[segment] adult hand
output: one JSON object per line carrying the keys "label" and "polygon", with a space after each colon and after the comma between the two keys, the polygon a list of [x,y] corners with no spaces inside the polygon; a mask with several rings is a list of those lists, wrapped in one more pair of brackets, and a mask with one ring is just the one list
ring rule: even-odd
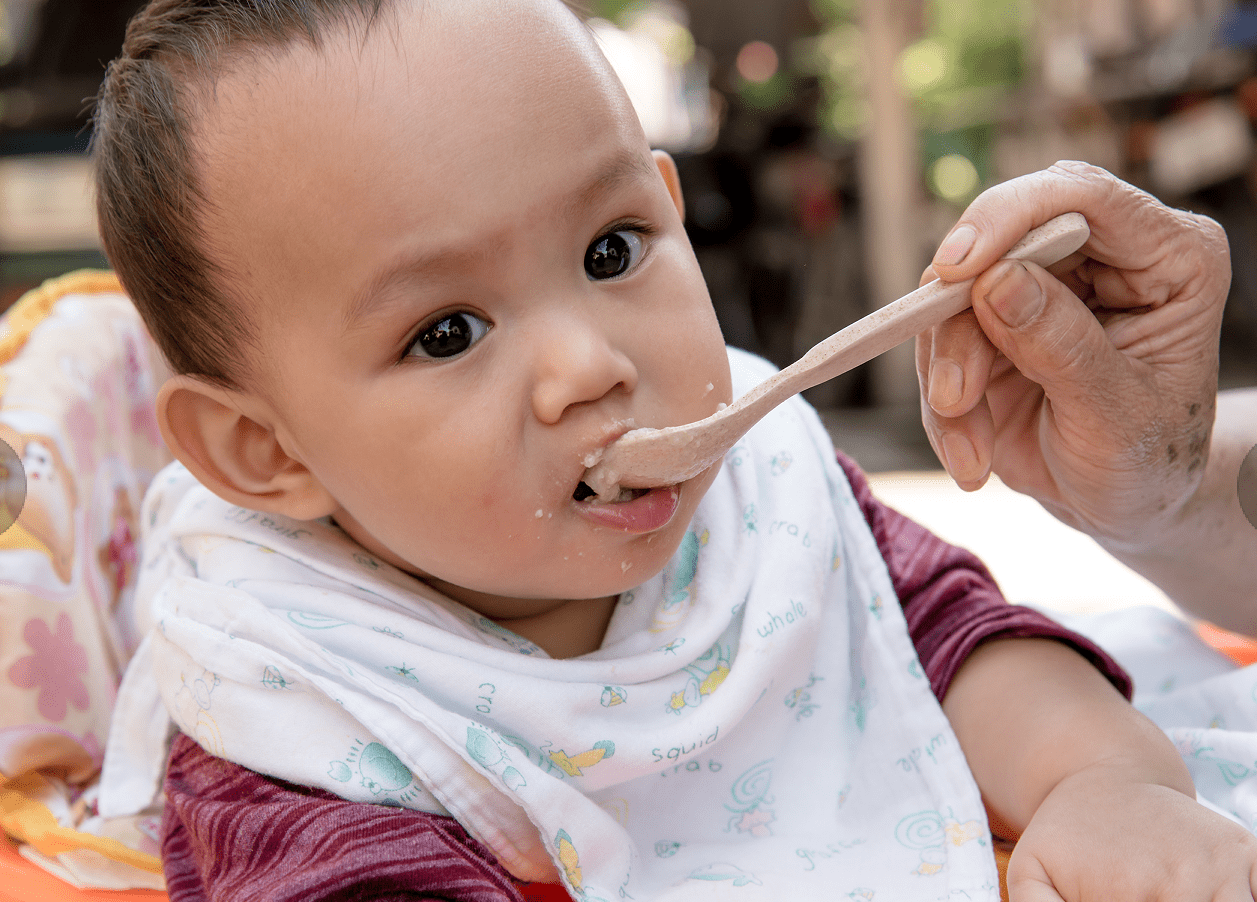
{"label": "adult hand", "polygon": [[[1147,548],[1173,531],[1168,526],[1195,492],[1205,471],[1216,400],[1219,332],[1230,276],[1229,250],[1222,228],[1207,218],[1171,208],[1100,169],[1078,162],[1063,163],[991,188],[974,201],[940,247],[926,276],[956,281],[975,277],[971,309],[916,339],[924,424],[932,445],[958,486],[978,489],[993,472],[1013,488],[1033,496],[1060,519],[1104,541],[1111,550]],[[1033,264],[999,260],[1026,231],[1071,210],[1085,215],[1092,235],[1080,252],[1047,272]]]}

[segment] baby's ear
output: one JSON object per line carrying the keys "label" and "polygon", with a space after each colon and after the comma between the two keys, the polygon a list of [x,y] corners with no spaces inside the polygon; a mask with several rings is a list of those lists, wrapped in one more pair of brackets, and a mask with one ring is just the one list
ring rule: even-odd
{"label": "baby's ear", "polygon": [[333,513],[339,506],[317,479],[300,461],[290,457],[276,434],[267,405],[252,394],[223,388],[193,376],[177,375],[170,378],[159,391],[156,404],[159,427],[169,449],[201,483],[226,501],[249,509],[281,514],[299,520],[311,520]]}
{"label": "baby's ear", "polygon": [[652,155],[668,189],[670,195],[682,221],[685,219],[685,205],[678,172],[675,162],[669,154],[662,150],[653,150]]}

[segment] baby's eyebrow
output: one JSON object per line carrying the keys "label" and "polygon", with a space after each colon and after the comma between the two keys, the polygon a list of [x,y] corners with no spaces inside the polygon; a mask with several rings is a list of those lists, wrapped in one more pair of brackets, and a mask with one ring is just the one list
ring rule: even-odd
{"label": "baby's eyebrow", "polygon": [[362,325],[363,321],[380,310],[388,307],[387,288],[404,277],[413,276],[419,273],[445,267],[459,259],[475,255],[456,249],[437,249],[405,254],[380,268],[355,294],[346,308],[343,318],[343,331],[347,333]]}
{"label": "baby's eyebrow", "polygon": [[640,154],[625,148],[609,159],[583,187],[572,193],[560,209],[562,218],[572,218],[605,196],[614,192],[632,181],[653,179],[657,174],[656,168],[651,161]]}
{"label": "baby's eyebrow", "polygon": [[[406,254],[383,266],[356,292],[344,311],[343,332],[350,332],[379,307],[378,301],[392,283],[402,277],[451,265],[462,259],[477,257],[483,253],[482,249],[439,248]],[[653,180],[658,174],[651,158],[627,148],[622,148],[595,169],[593,175],[582,186],[571,192],[558,208],[560,219],[578,218],[582,212],[630,183]]]}

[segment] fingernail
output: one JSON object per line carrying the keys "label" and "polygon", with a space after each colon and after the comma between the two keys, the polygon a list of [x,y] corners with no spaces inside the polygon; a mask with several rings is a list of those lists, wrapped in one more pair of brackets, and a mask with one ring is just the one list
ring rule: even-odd
{"label": "fingernail", "polygon": [[988,304],[998,317],[1010,328],[1018,328],[1033,319],[1042,310],[1044,299],[1040,284],[1019,261],[1004,261],[999,264],[1004,270],[986,296]]}
{"label": "fingernail", "polygon": [[957,265],[963,261],[976,242],[977,235],[975,230],[969,225],[959,225],[944,240],[934,255],[933,262],[939,265]]}
{"label": "fingernail", "polygon": [[941,359],[934,362],[930,372],[928,391],[928,399],[930,406],[937,410],[951,407],[960,401],[963,390],[963,370],[956,362],[946,359]]}
{"label": "fingernail", "polygon": [[962,482],[971,482],[979,479],[983,476],[975,449],[966,436],[955,431],[942,434],[941,443],[947,469],[954,480]]}

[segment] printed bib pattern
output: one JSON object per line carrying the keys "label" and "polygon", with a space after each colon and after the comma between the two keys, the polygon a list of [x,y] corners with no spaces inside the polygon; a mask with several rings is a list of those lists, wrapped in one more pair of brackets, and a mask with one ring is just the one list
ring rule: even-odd
{"label": "printed bib pattern", "polygon": [[[882,559],[815,413],[799,399],[778,407],[732,449],[667,569],[621,597],[600,650],[562,661],[375,558],[327,522],[296,522],[231,506],[208,492],[178,465],[158,475],[145,502],[146,553],[140,588],[154,627],[124,682],[118,720],[151,731],[166,715],[210,752],[267,774],[355,800],[453,814],[521,880],[561,880],[579,900],[951,899],[998,899],[997,879],[983,806],[960,749],[921,669]],[[109,804],[121,808],[154,792],[163,750],[135,747],[108,764]],[[768,374],[764,362],[731,350],[735,390],[744,391]]]}

